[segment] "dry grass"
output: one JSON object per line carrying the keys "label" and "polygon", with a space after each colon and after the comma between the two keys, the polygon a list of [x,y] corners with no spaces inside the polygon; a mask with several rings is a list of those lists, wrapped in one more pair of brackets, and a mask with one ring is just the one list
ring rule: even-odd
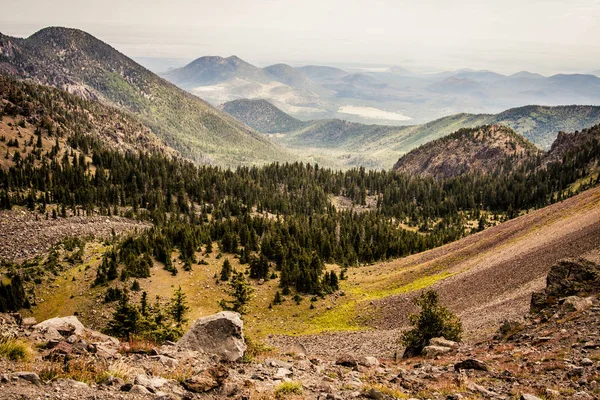
{"label": "dry grass", "polygon": [[291,381],[293,382],[283,382],[274,388],[274,393],[277,399],[288,398],[293,396],[297,396],[301,395],[303,391],[303,387],[301,382],[297,382]]}
{"label": "dry grass", "polygon": [[95,383],[100,383],[104,381],[108,374],[108,367],[106,362],[101,362],[97,360],[81,358],[69,361],[65,363],[49,362],[45,362],[40,368],[38,373],[41,379],[45,381],[50,381],[61,378],[66,379],[70,379],[88,384]]}
{"label": "dry grass", "polygon": [[33,358],[34,352],[29,342],[27,342],[21,339],[0,339],[0,356],[9,360],[14,361],[28,362]]}

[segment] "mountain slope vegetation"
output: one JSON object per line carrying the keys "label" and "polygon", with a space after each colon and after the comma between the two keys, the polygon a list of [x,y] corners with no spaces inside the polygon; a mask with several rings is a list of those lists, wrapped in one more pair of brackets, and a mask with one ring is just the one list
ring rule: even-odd
{"label": "mountain slope vegetation", "polygon": [[293,131],[302,128],[306,123],[290,116],[279,109],[267,101],[259,99],[252,100],[246,99],[241,99],[225,103],[221,107],[221,109],[252,128],[260,132],[268,134]]}
{"label": "mountain slope vegetation", "polygon": [[511,169],[536,157],[540,157],[543,153],[531,143],[507,127],[499,125],[489,125],[472,129],[464,128],[452,134],[425,144],[403,156],[394,166],[394,170],[412,175],[431,176],[438,178],[446,178],[470,172],[490,173],[495,172],[500,173],[505,168]]}
{"label": "mountain slope vegetation", "polygon": [[500,124],[509,127],[542,149],[549,149],[559,132],[575,132],[600,123],[600,106],[528,106],[511,109],[498,114],[456,114],[420,125],[404,126],[368,125],[335,119],[306,121],[301,125],[279,123],[275,129],[255,123],[261,119],[260,112],[277,115],[277,121],[294,119],[272,105],[259,109],[253,108],[253,101],[236,101],[235,106],[234,117],[264,133],[284,133],[273,138],[292,151],[298,152],[305,157],[318,161],[322,165],[339,168],[346,168],[357,166],[379,169],[391,168],[400,156],[424,144],[450,134],[464,128],[472,128],[484,125]]}
{"label": "mountain slope vegetation", "polygon": [[104,103],[134,113],[160,137],[186,157],[198,162],[205,162],[223,165],[234,165],[288,159],[284,151],[264,137],[198,98],[183,91],[152,73],[106,44],[82,31],[64,28],[46,28],[25,39],[0,36],[0,70],[47,85],[58,87],[89,99],[96,99]]}

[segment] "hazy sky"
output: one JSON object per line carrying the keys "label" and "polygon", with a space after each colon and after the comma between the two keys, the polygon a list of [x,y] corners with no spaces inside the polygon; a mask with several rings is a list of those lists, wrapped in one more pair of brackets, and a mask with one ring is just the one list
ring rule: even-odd
{"label": "hazy sky", "polygon": [[27,36],[45,26],[55,25],[79,28],[88,31],[130,56],[166,57],[191,59],[204,55],[235,55],[261,66],[276,62],[338,64],[397,65],[412,69],[433,70],[466,68],[489,69],[506,73],[527,70],[549,74],[559,72],[587,72],[600,69],[600,0],[427,0],[415,1],[393,0],[307,0],[295,1],[259,0],[174,0],[164,1],[142,0],[0,0],[0,32],[15,36]]}

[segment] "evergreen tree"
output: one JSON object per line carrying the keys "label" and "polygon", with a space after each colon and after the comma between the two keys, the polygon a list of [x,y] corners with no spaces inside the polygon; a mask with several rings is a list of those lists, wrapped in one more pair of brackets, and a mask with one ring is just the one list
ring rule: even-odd
{"label": "evergreen tree", "polygon": [[179,288],[175,291],[170,303],[170,314],[179,329],[187,320],[185,317],[186,312],[189,310],[189,306],[187,305],[186,296],[183,292],[180,285]]}
{"label": "evergreen tree", "polygon": [[222,264],[222,268],[220,274],[220,280],[223,281],[227,281],[230,279],[232,272],[232,266],[228,258],[226,258]]}
{"label": "evergreen tree", "polygon": [[121,338],[131,339],[134,334],[137,333],[140,320],[140,314],[136,306],[129,303],[129,299],[126,293],[121,298],[111,320],[108,323],[107,332],[112,335]]}
{"label": "evergreen tree", "polygon": [[228,294],[234,299],[227,301],[223,299],[219,302],[220,306],[225,310],[237,312],[241,314],[245,314],[247,304],[250,300],[254,291],[246,279],[243,273],[234,271],[231,279],[229,283],[230,289]]}

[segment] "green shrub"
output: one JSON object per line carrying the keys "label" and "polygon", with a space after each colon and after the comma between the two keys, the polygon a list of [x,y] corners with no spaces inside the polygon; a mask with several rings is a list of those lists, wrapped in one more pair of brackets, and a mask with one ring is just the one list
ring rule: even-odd
{"label": "green shrub", "polygon": [[460,342],[462,333],[462,323],[459,318],[445,307],[439,304],[439,296],[435,291],[431,290],[422,293],[413,302],[422,309],[419,314],[413,314],[409,315],[409,319],[414,328],[403,333],[401,341],[407,348],[405,356],[419,355],[423,348],[428,345],[431,339],[437,337],[443,337],[449,340]]}
{"label": "green shrub", "polygon": [[274,393],[277,398],[282,398],[288,395],[301,395],[303,388],[301,382],[295,382],[283,382],[274,388]]}

